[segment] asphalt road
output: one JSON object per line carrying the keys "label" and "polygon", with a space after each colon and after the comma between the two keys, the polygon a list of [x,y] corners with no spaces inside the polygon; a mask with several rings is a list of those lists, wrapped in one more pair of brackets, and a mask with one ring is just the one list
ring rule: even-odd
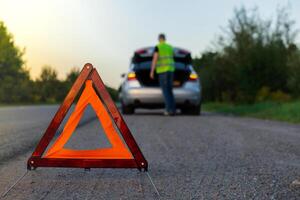
{"label": "asphalt road", "polygon": [[[166,117],[161,115],[161,111],[148,112],[143,110],[134,115],[124,117],[149,163],[149,173],[160,194],[162,199],[300,199],[300,186],[291,183],[300,177],[300,125],[293,125],[286,123],[234,117],[205,113],[201,116],[184,116]],[[134,169],[93,169],[86,171],[79,169],[38,168],[37,170],[28,172],[25,177],[2,199],[159,199],[145,172],[140,172]],[[57,106],[27,106],[23,107],[14,107],[0,108],[0,192],[7,190],[26,170],[26,162],[36,144],[56,111]],[[88,109],[82,122],[66,145],[70,147],[79,149],[109,146],[92,111]]]}

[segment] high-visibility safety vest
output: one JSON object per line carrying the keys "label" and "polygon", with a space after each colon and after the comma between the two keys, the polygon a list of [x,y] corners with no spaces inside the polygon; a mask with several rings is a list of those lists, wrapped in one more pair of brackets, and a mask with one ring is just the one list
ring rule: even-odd
{"label": "high-visibility safety vest", "polygon": [[169,72],[174,72],[175,70],[173,54],[173,47],[168,44],[164,43],[166,42],[162,42],[157,45],[158,49],[158,59],[156,65],[156,73],[160,73]]}

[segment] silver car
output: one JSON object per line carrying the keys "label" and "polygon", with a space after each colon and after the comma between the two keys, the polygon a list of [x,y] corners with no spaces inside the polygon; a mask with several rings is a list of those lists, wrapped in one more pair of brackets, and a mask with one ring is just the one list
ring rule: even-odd
{"label": "silver car", "polygon": [[[156,108],[164,108],[164,101],[161,89],[159,86],[158,78],[156,74],[154,79],[150,79],[150,71],[153,53],[154,53],[154,47],[147,47],[135,51],[131,61],[128,73],[122,75],[123,81],[119,89],[119,97],[121,104],[122,112],[125,114],[133,114],[136,108],[147,108],[151,109]],[[191,64],[191,53],[188,51],[181,48],[174,48],[175,71],[174,74],[173,91],[176,103],[176,108],[179,108],[183,114],[200,115],[201,111],[201,87],[199,78]]]}

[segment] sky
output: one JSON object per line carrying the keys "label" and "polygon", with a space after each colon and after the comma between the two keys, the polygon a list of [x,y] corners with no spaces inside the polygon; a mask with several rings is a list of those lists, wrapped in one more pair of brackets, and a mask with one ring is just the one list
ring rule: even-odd
{"label": "sky", "polygon": [[[287,6],[291,15],[296,22],[296,27],[300,29],[300,0],[209,0],[177,0],[148,0],[53,0],[49,1],[39,0],[0,0],[0,20],[4,22],[8,29],[13,35],[17,46],[26,50],[24,56],[26,67],[30,69],[30,74],[33,79],[39,76],[42,66],[49,65],[58,70],[59,78],[63,79],[73,66],[80,68],[87,62],[92,63],[97,69],[105,83],[117,89],[121,81],[120,74],[128,71],[130,59],[136,49],[147,46],[154,46],[157,42],[157,35],[162,32],[167,35],[168,42],[175,46],[182,47],[191,51],[193,56],[200,56],[202,52],[210,48],[217,36],[222,32],[221,28],[226,26],[233,15],[233,10],[242,6],[249,8],[258,7],[261,17],[266,18],[274,17],[279,6]],[[296,42],[300,42],[299,37]]]}

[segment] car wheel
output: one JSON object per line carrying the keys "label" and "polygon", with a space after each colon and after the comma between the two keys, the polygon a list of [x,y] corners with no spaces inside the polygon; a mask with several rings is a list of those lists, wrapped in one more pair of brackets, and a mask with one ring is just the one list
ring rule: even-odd
{"label": "car wheel", "polygon": [[121,109],[123,114],[134,114],[134,107],[127,105],[122,104],[122,105]]}
{"label": "car wheel", "polygon": [[181,111],[182,114],[193,115],[201,115],[201,104],[200,104],[196,106],[191,106],[182,108]]}

